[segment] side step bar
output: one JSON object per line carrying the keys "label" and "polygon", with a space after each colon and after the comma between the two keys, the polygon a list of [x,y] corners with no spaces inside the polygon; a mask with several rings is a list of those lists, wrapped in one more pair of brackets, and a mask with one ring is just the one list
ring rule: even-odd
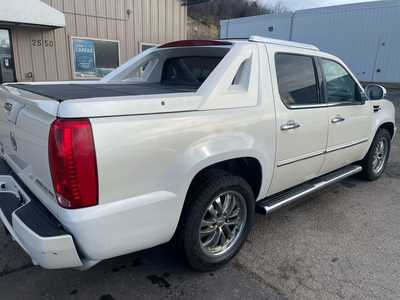
{"label": "side step bar", "polygon": [[306,196],[312,193],[322,189],[327,186],[342,180],[346,178],[362,171],[362,167],[358,165],[350,165],[343,168],[307,182],[298,186],[269,197],[256,203],[256,212],[266,215],[272,212],[290,204],[301,198]]}

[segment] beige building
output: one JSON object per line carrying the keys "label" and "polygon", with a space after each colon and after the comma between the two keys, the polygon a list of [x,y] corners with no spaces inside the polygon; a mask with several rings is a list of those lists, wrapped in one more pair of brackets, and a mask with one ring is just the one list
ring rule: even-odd
{"label": "beige building", "polygon": [[181,0],[42,0],[0,0],[0,74],[0,82],[19,81],[34,81],[88,79],[100,78],[141,51],[151,46],[173,40],[185,39],[187,30],[187,7],[183,5]]}

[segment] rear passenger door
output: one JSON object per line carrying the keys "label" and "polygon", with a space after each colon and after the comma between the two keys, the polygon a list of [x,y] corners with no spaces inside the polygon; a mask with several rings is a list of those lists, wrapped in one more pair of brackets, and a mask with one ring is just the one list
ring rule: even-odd
{"label": "rear passenger door", "polygon": [[352,163],[361,159],[366,150],[370,133],[372,112],[369,106],[366,102],[367,98],[359,85],[345,67],[338,62],[329,59],[319,58],[319,62],[323,76],[323,88],[328,108],[329,128],[325,162],[321,172],[326,173]]}
{"label": "rear passenger door", "polygon": [[328,130],[328,119],[327,110],[322,102],[320,89],[321,81],[315,58],[312,56],[269,50],[270,64],[273,81],[277,127],[276,162],[274,175],[269,192],[270,195],[294,186],[318,176],[322,166],[326,147]]}

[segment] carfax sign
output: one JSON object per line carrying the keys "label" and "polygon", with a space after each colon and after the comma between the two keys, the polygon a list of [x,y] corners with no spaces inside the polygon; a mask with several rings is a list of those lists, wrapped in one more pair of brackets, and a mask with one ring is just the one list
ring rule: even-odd
{"label": "carfax sign", "polygon": [[88,76],[96,76],[95,48],[95,43],[93,40],[79,39],[73,39],[73,47],[75,58],[75,72],[79,74],[83,77]]}

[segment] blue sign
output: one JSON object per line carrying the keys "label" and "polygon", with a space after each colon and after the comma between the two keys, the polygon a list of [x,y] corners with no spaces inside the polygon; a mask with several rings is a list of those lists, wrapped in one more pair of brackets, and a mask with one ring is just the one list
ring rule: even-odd
{"label": "blue sign", "polygon": [[96,76],[95,48],[95,43],[93,40],[79,39],[73,39],[73,47],[75,58],[75,72],[83,76]]}

